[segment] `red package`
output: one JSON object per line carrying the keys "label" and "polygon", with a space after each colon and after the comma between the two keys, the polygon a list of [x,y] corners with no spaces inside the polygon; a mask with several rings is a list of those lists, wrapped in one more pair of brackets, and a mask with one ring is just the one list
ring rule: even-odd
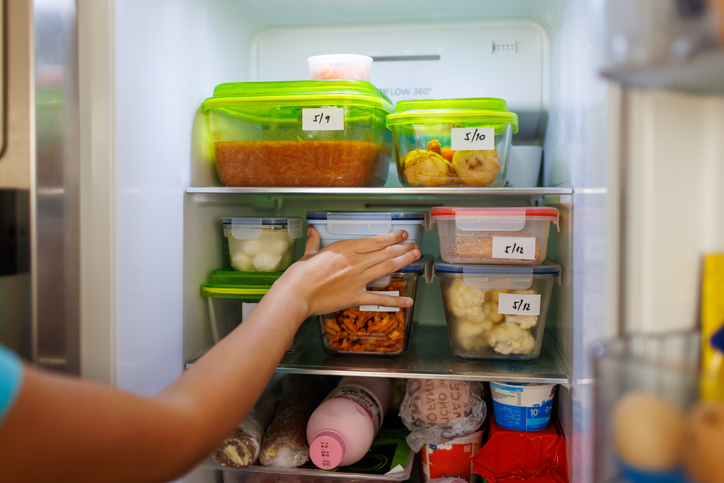
{"label": "red package", "polygon": [[567,483],[568,479],[565,440],[557,421],[552,417],[550,426],[542,431],[528,432],[508,430],[495,424],[494,418],[490,418],[489,439],[473,458],[473,468],[475,473],[484,477],[487,483],[501,483],[522,481],[541,483]]}

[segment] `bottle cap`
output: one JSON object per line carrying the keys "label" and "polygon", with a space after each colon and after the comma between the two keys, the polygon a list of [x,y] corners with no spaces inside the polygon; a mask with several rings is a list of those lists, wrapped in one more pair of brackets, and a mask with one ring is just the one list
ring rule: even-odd
{"label": "bottle cap", "polygon": [[329,430],[318,433],[310,444],[310,458],[315,465],[322,469],[332,469],[337,467],[345,456],[346,450],[344,439],[340,434],[334,431]]}

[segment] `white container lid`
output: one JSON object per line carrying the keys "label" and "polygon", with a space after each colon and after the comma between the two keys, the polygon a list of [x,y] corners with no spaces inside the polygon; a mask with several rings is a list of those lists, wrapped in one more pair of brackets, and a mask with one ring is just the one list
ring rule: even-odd
{"label": "white container lid", "polygon": [[550,221],[558,226],[558,209],[551,207],[512,207],[508,208],[494,207],[435,207],[430,210],[430,217],[432,225],[440,220],[454,220],[458,229],[465,231],[519,231],[523,229],[527,221]]}
{"label": "white container lid", "polygon": [[[232,238],[240,240],[247,240],[258,239],[261,235],[263,227],[274,227],[280,229],[287,228],[291,238],[296,239],[302,237],[301,217],[293,217],[291,218],[224,218],[223,223],[224,227],[230,225]],[[228,230],[224,229],[224,234],[228,239]]]}
{"label": "white container lid", "polygon": [[332,212],[307,212],[307,223],[312,224],[326,225],[328,233],[343,235],[376,235],[390,232],[397,225],[425,225],[425,214],[420,212],[400,213]]}

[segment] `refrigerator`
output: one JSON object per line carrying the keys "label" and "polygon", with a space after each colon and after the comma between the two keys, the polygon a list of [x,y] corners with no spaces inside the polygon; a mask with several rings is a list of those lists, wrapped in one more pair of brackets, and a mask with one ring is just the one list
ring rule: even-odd
{"label": "refrigerator", "polygon": [[[722,203],[724,103],[716,89],[634,82],[600,74],[609,60],[605,32],[607,3],[600,0],[266,0],[36,0],[5,3],[7,39],[6,150],[0,160],[0,182],[18,202],[3,203],[3,218],[28,227],[26,239],[15,240],[17,267],[0,276],[0,312],[8,322],[1,341],[37,364],[149,396],[160,391],[212,345],[208,308],[199,288],[221,264],[222,237],[220,219],[231,216],[303,216],[307,211],[426,210],[433,206],[555,206],[560,212],[559,231],[552,230],[548,256],[562,266],[560,283],[553,292],[542,356],[533,364],[490,365],[449,359],[436,363],[408,358],[376,360],[284,357],[278,373],[450,378],[487,381],[548,382],[558,384],[558,415],[566,440],[570,481],[594,481],[593,384],[590,343],[630,332],[690,328],[696,324],[699,255],[724,248],[724,227],[716,207]],[[487,97],[504,98],[521,123],[512,144],[543,146],[543,165],[537,186],[466,189],[402,188],[393,165],[383,188],[223,188],[209,159],[201,104],[219,83],[229,82],[309,79],[307,57],[326,53],[355,53],[373,56],[372,82],[393,100]],[[445,323],[437,281],[423,287],[415,331],[441,330]],[[221,481],[219,472],[202,466],[183,479],[187,482]],[[434,232],[425,234],[422,253],[435,255],[439,249]],[[4,175],[10,162],[21,167],[14,181]],[[13,82],[14,71],[27,74]]]}

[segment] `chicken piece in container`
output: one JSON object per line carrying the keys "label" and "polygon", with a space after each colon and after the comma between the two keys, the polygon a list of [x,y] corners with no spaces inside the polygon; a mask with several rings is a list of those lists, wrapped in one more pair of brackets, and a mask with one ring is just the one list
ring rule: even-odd
{"label": "chicken piece in container", "polygon": [[435,275],[439,277],[452,352],[455,356],[465,359],[504,359],[530,361],[537,359],[541,350],[548,308],[554,281],[560,275],[560,266],[549,262],[533,267],[523,267],[492,265],[470,265],[448,264],[439,260],[435,264]]}

